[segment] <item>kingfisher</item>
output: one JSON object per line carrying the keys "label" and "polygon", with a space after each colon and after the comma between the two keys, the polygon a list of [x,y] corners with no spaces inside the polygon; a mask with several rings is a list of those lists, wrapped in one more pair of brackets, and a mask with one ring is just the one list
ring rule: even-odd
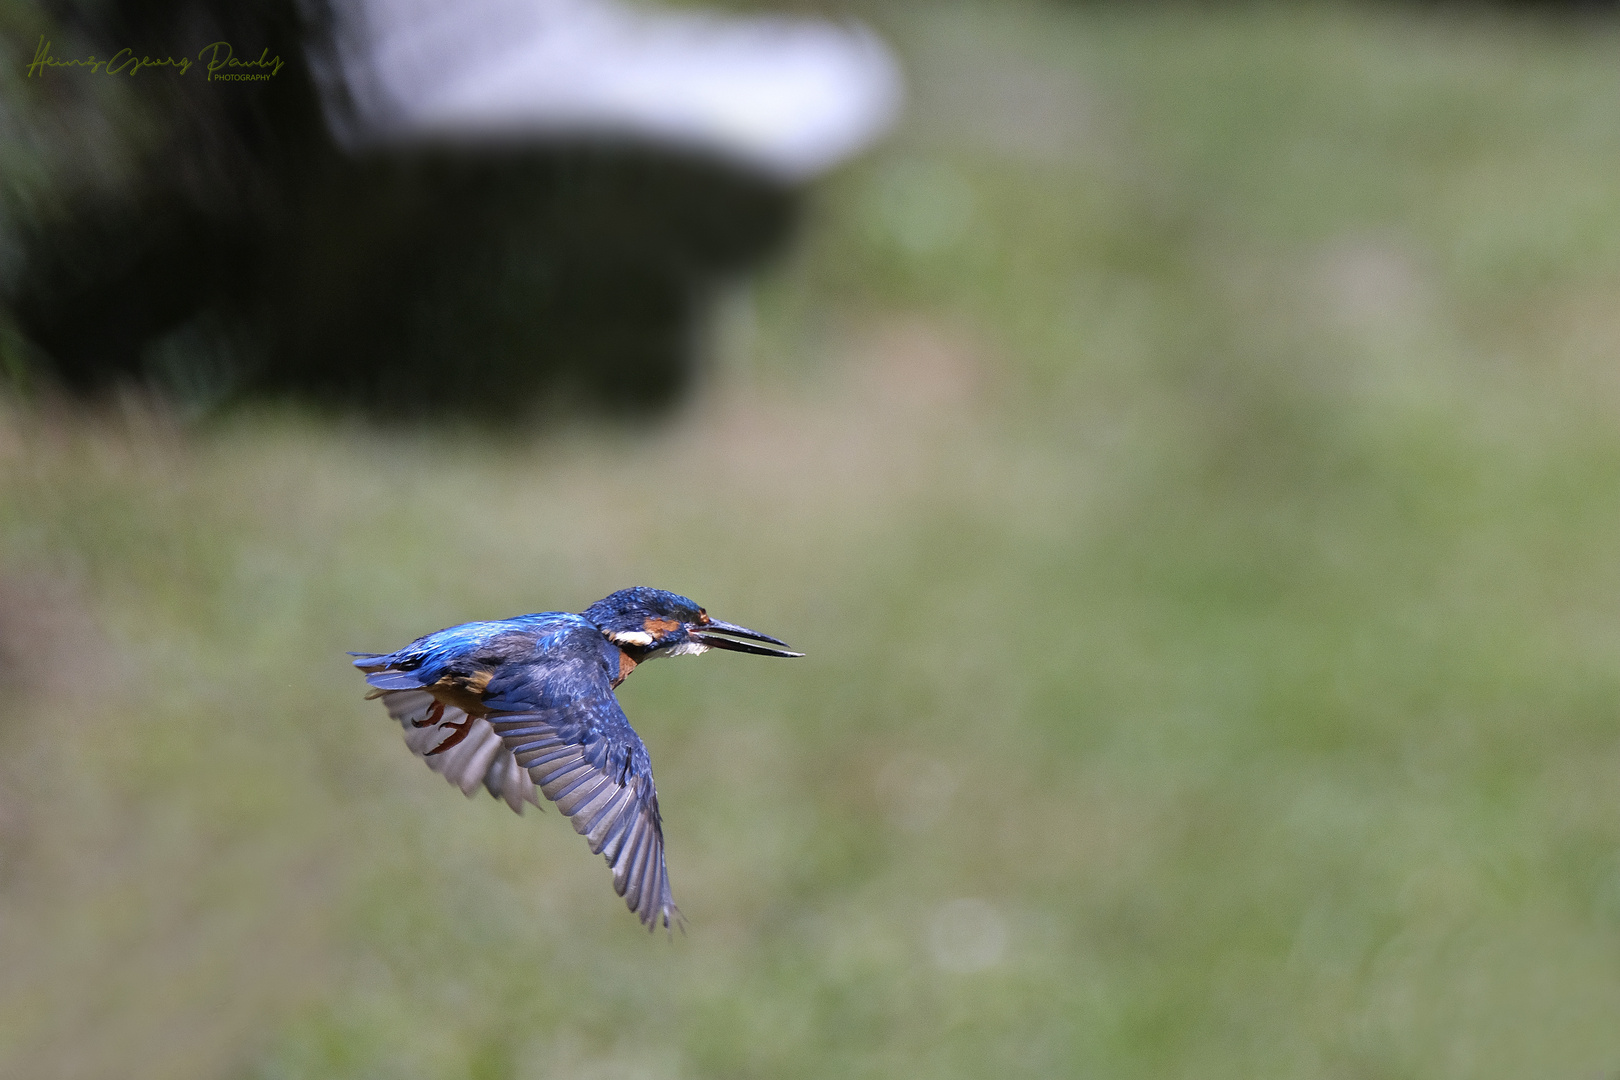
{"label": "kingfisher", "polygon": [[659,808],[649,756],[613,693],[634,668],[656,657],[700,654],[712,648],[775,657],[802,657],[777,638],[716,619],[687,597],[655,588],[635,587],[616,591],[578,614],[553,611],[458,625],[423,636],[391,654],[351,653],[372,689],[366,699],[380,698],[391,716],[402,725],[407,747],[471,798],[480,785],[521,815],[526,802],[540,807],[537,791],[555,804],[611,867],[614,889],[649,930],[681,920],[669,886]]}

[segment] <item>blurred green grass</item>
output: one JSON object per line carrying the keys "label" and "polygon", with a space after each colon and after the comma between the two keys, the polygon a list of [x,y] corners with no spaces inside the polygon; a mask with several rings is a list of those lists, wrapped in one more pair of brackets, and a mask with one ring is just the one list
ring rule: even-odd
{"label": "blurred green grass", "polygon": [[[890,146],[823,185],[801,251],[724,306],[710,391],[656,431],[582,427],[528,436],[376,429],[265,407],[185,430],[135,397],[97,412],[11,404],[0,421],[0,536],[7,685],[0,725],[0,1072],[17,1076],[454,1078],[752,1076],[1594,1077],[1620,1071],[1620,740],[1616,739],[1620,497],[1620,67],[1612,25],[1315,4],[1224,10],[1003,5],[878,8],[915,81],[911,116]],[[462,620],[584,604],[630,582],[671,587],[808,651],[792,664],[724,656],[652,666],[621,692],[656,764],[686,937],[648,940],[609,891],[606,871],[559,819],[461,799],[412,759],[341,657]]]}

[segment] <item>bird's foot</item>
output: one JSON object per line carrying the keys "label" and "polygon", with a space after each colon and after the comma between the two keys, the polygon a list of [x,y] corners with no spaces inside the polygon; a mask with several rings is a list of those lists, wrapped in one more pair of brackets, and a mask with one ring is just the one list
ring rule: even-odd
{"label": "bird's foot", "polygon": [[465,739],[475,719],[469,716],[459,723],[451,723],[443,725],[453,733],[428,752],[426,756],[433,756],[449,750]]}

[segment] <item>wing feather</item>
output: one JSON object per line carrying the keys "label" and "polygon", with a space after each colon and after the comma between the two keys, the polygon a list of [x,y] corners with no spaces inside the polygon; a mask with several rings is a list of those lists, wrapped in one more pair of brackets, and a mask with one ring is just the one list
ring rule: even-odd
{"label": "wing feather", "polygon": [[[619,823],[622,812],[633,799],[633,790],[626,786],[613,791],[608,801],[589,818],[583,830],[593,853],[602,854],[609,832]],[[582,810],[579,820],[586,820],[587,810]]]}
{"label": "wing feather", "polygon": [[521,814],[524,804],[524,790],[528,793],[527,797],[532,799],[534,790],[532,782],[526,771],[520,768],[510,753],[497,757],[485,779],[485,786],[493,797],[503,798],[514,811]]}
{"label": "wing feather", "polygon": [[642,903],[638,909],[644,916],[650,915],[660,896],[661,891],[658,886],[661,871],[662,855],[660,846],[649,845],[642,873],[641,892]]}
{"label": "wing feather", "polygon": [[620,860],[625,843],[633,833],[639,818],[633,811],[621,813],[608,831],[608,836],[601,852],[613,871],[616,890],[622,895],[622,875]]}
{"label": "wing feather", "polygon": [[623,878],[615,882],[617,892],[623,895],[629,908],[640,913],[640,872],[648,850],[651,833],[643,821],[639,820],[634,825],[634,832],[620,865],[623,869]]}
{"label": "wing feather", "polygon": [[614,785],[605,777],[594,771],[555,800],[560,810],[569,817],[584,816],[584,808],[593,801],[610,797],[614,790]]}
{"label": "wing feather", "polygon": [[573,820],[577,830],[583,835],[589,835],[591,822],[597,810],[604,806],[618,794],[619,788],[605,778],[601,778],[587,790],[583,789],[570,795],[571,805],[565,806],[562,800],[558,801],[559,808]]}
{"label": "wing feather", "polygon": [[[580,754],[572,758],[565,758],[555,764],[545,767],[550,770],[545,776],[534,776],[541,787],[542,791],[548,799],[555,801],[575,783],[594,773],[594,766]],[[531,776],[540,770],[531,770]]]}
{"label": "wing feather", "polygon": [[503,800],[520,815],[526,803],[540,806],[537,790],[527,771],[518,767],[513,757],[487,720],[476,719],[461,742],[436,755],[433,751],[456,733],[454,727],[469,719],[461,709],[445,706],[434,720],[435,699],[424,690],[386,691],[379,696],[391,716],[401,723],[408,748],[436,772],[471,797],[482,784],[492,797]]}

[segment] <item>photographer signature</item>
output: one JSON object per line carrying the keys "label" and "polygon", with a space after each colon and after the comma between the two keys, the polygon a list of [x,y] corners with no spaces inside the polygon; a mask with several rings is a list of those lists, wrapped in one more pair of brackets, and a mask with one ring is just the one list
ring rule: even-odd
{"label": "photographer signature", "polygon": [[[174,67],[180,75],[185,75],[193,65],[192,59],[167,57],[155,59],[149,56],[136,57],[130,48],[121,49],[108,58],[102,59],[92,56],[81,59],[58,59],[50,55],[51,42],[42,35],[32,63],[28,67],[26,77],[43,76],[46,69],[56,67],[84,67],[97,74],[126,74],[133,76],[148,67]],[[279,56],[271,57],[266,47],[257,60],[237,60],[231,45],[223,40],[201,48],[196,56],[207,72],[206,80],[259,81],[275,76],[285,63]]]}

